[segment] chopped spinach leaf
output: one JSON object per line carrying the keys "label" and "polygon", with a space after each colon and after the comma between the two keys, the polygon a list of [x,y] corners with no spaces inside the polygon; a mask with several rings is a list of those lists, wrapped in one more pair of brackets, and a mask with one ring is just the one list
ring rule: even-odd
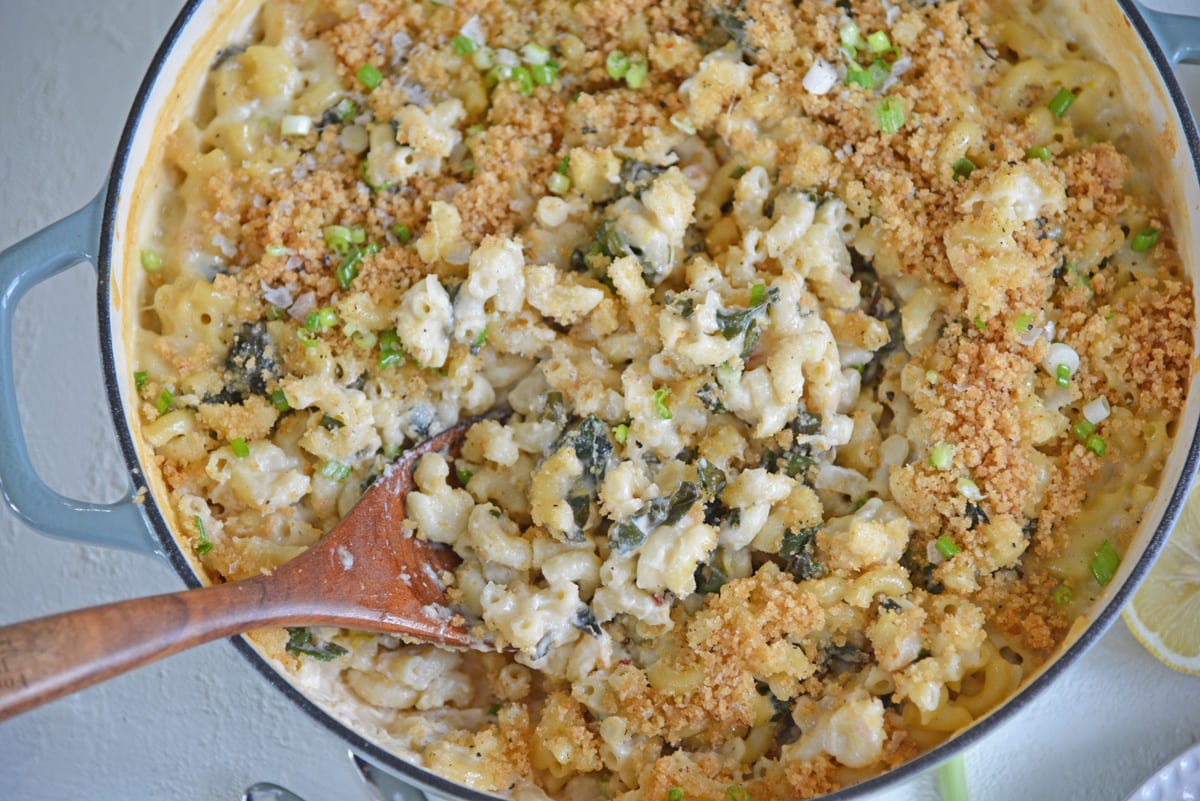
{"label": "chopped spinach leaf", "polygon": [[288,628],[289,639],[285,646],[288,652],[312,657],[321,661],[330,661],[348,653],[347,649],[333,642],[317,640],[309,628],[299,627],[297,628]]}
{"label": "chopped spinach leaf", "polygon": [[757,316],[766,311],[769,306],[779,300],[780,292],[777,287],[771,287],[766,291],[764,299],[760,303],[752,305],[745,309],[731,311],[719,310],[716,314],[717,326],[723,337],[728,341],[746,333]]}
{"label": "chopped spinach leaf", "polygon": [[719,388],[709,383],[704,383],[696,393],[696,396],[710,413],[715,414],[722,414],[728,411],[722,401],[720,396],[721,392]]}
{"label": "chopped spinach leaf", "polygon": [[789,529],[784,534],[778,555],[786,561],[786,570],[802,581],[818,578],[824,574],[824,567],[815,558],[817,527],[811,527],[795,532]]}
{"label": "chopped spinach leaf", "polygon": [[572,625],[594,637],[600,637],[602,633],[601,627],[591,609],[585,605],[581,605],[578,609],[572,621]]}

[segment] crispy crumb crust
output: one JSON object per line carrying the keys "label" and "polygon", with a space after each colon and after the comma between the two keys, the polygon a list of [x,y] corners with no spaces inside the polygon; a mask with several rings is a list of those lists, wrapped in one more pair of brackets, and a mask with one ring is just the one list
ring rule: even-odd
{"label": "crispy crumb crust", "polygon": [[[432,273],[448,288],[467,276],[464,260],[424,259],[415,244],[430,228],[435,201],[452,205],[470,248],[530,231],[538,197],[572,152],[610,150],[635,160],[653,151],[689,108],[681,86],[728,37],[714,19],[741,24],[751,85],[715,86],[720,103],[694,103],[704,142],[723,166],[764,166],[779,189],[840,198],[871,237],[876,252],[855,267],[877,272],[891,291],[908,281],[945,290],[934,336],[883,361],[882,371],[911,403],[908,457],[888,470],[887,493],[913,527],[901,563],[914,604],[927,604],[948,585],[984,612],[988,629],[1018,650],[1030,671],[1055,652],[1081,609],[1054,600],[1063,583],[1054,561],[1078,548],[1078,518],[1111,463],[1136,462],[1143,426],[1179,416],[1191,371],[1192,300],[1164,213],[1128,190],[1133,164],[1115,147],[1068,128],[1057,130],[1049,163],[1029,165],[1051,86],[1027,87],[1018,113],[1004,114],[996,100],[1004,71],[984,0],[905,5],[890,24],[883,4],[855,0],[845,5],[863,32],[887,28],[912,65],[885,93],[904,109],[906,124],[897,134],[880,130],[882,94],[844,85],[819,96],[802,87],[817,57],[838,64],[841,12],[821,2],[641,0],[542,0],[535,8],[500,0],[459,0],[450,4],[328,1],[326,13],[305,17],[303,34],[328,46],[361,120],[393,120],[405,106],[454,97],[463,103],[462,141],[439,169],[396,186],[371,186],[343,134],[357,120],[325,121],[310,134],[287,140],[265,133],[259,143],[273,169],[258,172],[230,162],[213,171],[202,189],[191,243],[235,242],[213,283],[249,318],[299,328],[264,298],[264,289],[283,287],[321,309],[354,291],[391,310],[411,286]],[[474,728],[457,728],[423,754],[433,769],[459,752],[482,767],[471,777],[484,789],[503,793],[533,776],[557,793],[577,774],[660,801],[676,786],[688,801],[730,801],[729,786],[742,786],[755,801],[814,797],[862,777],[828,755],[785,761],[781,751],[799,736],[788,714],[776,715],[768,687],[796,705],[848,694],[853,673],[829,654],[875,660],[865,627],[883,617],[883,596],[822,606],[812,585],[762,555],[752,574],[673,612],[675,627],[656,644],[658,659],[614,666],[603,691],[646,756],[638,774],[610,776],[602,725],[565,683],[535,678],[528,693],[499,689],[500,657],[488,657],[480,692],[498,700],[496,712]],[[960,270],[987,257],[986,243],[956,237],[956,228],[968,214],[1001,225],[981,190],[1019,173],[1062,187],[1062,206],[1006,232],[1005,245],[1020,257],[1025,280],[989,287],[1001,304],[971,320],[972,292]],[[490,45],[515,50],[528,41],[554,42],[571,86],[536,86],[527,98],[510,81],[489,88],[484,72],[449,54],[447,41],[475,16],[487,21]],[[588,349],[629,330],[654,343],[650,311],[608,296],[575,328],[527,311],[502,325],[534,335],[523,357],[570,360],[553,349],[557,340]],[[238,403],[206,399],[196,416],[209,432],[191,445],[203,453],[232,438],[258,439],[285,425],[293,438],[322,424],[320,414],[293,414],[284,425],[270,403],[255,396]],[[1049,343],[1023,344],[1013,322],[1020,313],[1057,323],[1058,338],[1079,353],[1080,366],[1057,410],[1048,413],[1039,402],[1056,381],[1042,365]],[[334,225],[360,226],[379,251],[364,254],[350,290],[339,285],[338,262],[321,231]],[[1099,429],[1110,446],[1106,463],[1070,433],[1084,403],[1101,396],[1119,410]],[[1150,270],[1109,260],[1130,233],[1131,219],[1162,231]],[[891,707],[885,713],[882,767],[899,765],[923,749]],[[614,49],[649,55],[649,81],[636,91],[607,75],[604,55]],[[174,492],[206,485],[203,462],[154,456]],[[163,341],[156,355],[181,373],[219,368],[219,355],[205,346],[178,353]],[[758,727],[772,735],[751,778],[728,752]],[[968,116],[980,131],[963,153],[974,172],[958,176],[945,146]],[[406,363],[394,391],[421,398],[438,378]],[[898,412],[880,400],[854,411],[857,424],[889,428]],[[484,361],[454,343],[442,375],[472,375]],[[386,74],[378,89],[364,94],[355,71],[370,63]],[[824,511],[812,492],[795,528],[820,524]],[[717,223],[702,238],[714,254],[730,247],[728,232]],[[931,465],[927,451],[938,442],[954,446],[950,468]],[[334,353],[354,351],[350,333],[334,330],[322,335]],[[216,565],[228,579],[258,571],[252,559]],[[761,454],[742,450],[731,461],[740,469],[767,465]],[[846,455],[842,464],[864,472],[879,459],[878,448],[867,457]],[[636,648],[652,636],[623,620],[616,625]],[[290,340],[280,355],[287,365],[303,362],[305,347]],[[143,390],[142,415],[153,421],[159,385]],[[175,153],[194,147],[193,133],[181,129],[167,146]],[[844,325],[866,337],[874,320],[856,312]],[[1153,481],[1162,464],[1149,464],[1128,482]],[[952,560],[933,556],[942,537],[955,543]],[[937,633],[935,624],[912,624],[923,645]],[[828,575],[850,583],[863,572],[841,566]],[[959,482],[973,480],[983,500],[969,502]],[[793,434],[786,430],[764,446],[791,447]],[[262,639],[295,666],[280,637]],[[997,566],[1003,547],[1024,555]],[[579,392],[606,389],[578,378]]]}

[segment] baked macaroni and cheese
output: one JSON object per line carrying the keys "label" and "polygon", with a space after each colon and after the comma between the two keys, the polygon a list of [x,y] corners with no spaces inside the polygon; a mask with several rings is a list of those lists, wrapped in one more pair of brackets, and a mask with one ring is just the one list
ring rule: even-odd
{"label": "baked macaroni and cheese", "polygon": [[136,356],[141,435],[156,455],[177,531],[216,582],[267,572],[317,541],[404,449],[468,417],[501,408],[511,413],[474,425],[459,456],[427,455],[419,462],[403,534],[446,544],[463,558],[448,591],[456,610],[502,650],[468,654],[335,628],[257,634],[257,641],[338,717],[422,767],[481,790],[524,798],[764,801],[814,797],[904,763],[995,708],[1055,652],[1113,575],[1156,486],[1191,374],[1193,297],[1145,158],[1156,146],[1118,92],[1117,75],[1049,2],[838,0],[433,0],[267,0],[250,31],[218,53],[194,111],[163,144],[171,185],[145,229]]}

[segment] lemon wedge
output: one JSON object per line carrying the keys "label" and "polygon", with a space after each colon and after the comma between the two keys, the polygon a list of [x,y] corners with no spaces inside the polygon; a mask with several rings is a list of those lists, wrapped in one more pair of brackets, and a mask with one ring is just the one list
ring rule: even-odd
{"label": "lemon wedge", "polygon": [[1184,505],[1177,524],[1157,561],[1123,613],[1124,620],[1131,633],[1160,661],[1175,670],[1194,675],[1200,675],[1200,490],[1194,488]]}

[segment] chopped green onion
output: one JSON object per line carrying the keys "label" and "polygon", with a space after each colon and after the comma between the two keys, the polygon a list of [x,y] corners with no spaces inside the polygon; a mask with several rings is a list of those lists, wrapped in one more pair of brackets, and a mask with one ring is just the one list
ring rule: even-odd
{"label": "chopped green onion", "polygon": [[750,296],[750,306],[757,306],[763,303],[766,298],[766,285],[761,283],[751,287]]}
{"label": "chopped green onion", "polygon": [[284,115],[281,120],[280,132],[282,136],[306,136],[312,131],[312,121],[309,117],[302,115]]}
{"label": "chopped green onion", "polygon": [[320,343],[320,339],[315,332],[302,328],[297,331],[296,336],[299,341],[307,348],[311,348],[316,346]]}
{"label": "chopped green onion", "polygon": [[605,64],[607,73],[613,80],[619,80],[625,77],[631,66],[629,58],[620,50],[612,50],[607,55]]}
{"label": "chopped green onion", "polygon": [[322,230],[323,237],[327,245],[339,255],[346,255],[350,250],[352,232],[350,228],[340,225],[327,225]]}
{"label": "chopped green onion", "polygon": [[976,165],[970,159],[962,158],[953,163],[953,180],[956,182],[963,180],[970,176],[976,170]]}
{"label": "chopped green onion", "polygon": [[194,524],[197,531],[198,539],[195,548],[198,555],[203,555],[209,552],[213,546],[207,536],[207,532],[202,518],[197,514],[193,519]]}
{"label": "chopped green onion", "polygon": [[370,331],[360,331],[352,334],[352,341],[355,346],[364,350],[368,350],[374,347],[377,341],[376,335]]}
{"label": "chopped green onion", "polygon": [[1052,158],[1052,154],[1048,147],[1044,146],[1035,146],[1027,149],[1026,154],[1029,159],[1038,159],[1044,161],[1050,161]]}
{"label": "chopped green onion", "polygon": [[730,801],[752,801],[750,793],[743,787],[739,785],[726,787],[726,798]]}
{"label": "chopped green onion", "polygon": [[1088,436],[1085,442],[1085,447],[1091,452],[1098,457],[1102,457],[1105,455],[1107,448],[1106,442],[1098,434],[1093,434]]}
{"label": "chopped green onion", "polygon": [[140,254],[140,260],[142,268],[147,272],[153,273],[159,271],[162,266],[162,260],[161,256],[158,252],[147,249],[143,249]]}
{"label": "chopped green onion", "polygon": [[882,53],[891,49],[892,45],[886,32],[882,31],[878,31],[870,34],[867,38],[867,44],[869,49],[875,53]]}
{"label": "chopped green onion", "polygon": [[644,56],[636,53],[630,60],[628,69],[625,74],[624,78],[628,88],[635,90],[640,89],[647,79],[649,70],[649,66]]}
{"label": "chopped green onion", "polygon": [[1056,367],[1055,377],[1057,386],[1064,388],[1070,386],[1071,370],[1069,365],[1063,364],[1058,364]]}
{"label": "chopped green onion", "polygon": [[1059,605],[1067,605],[1073,600],[1073,592],[1070,586],[1064,583],[1060,583],[1053,591],[1052,596],[1054,601]]}
{"label": "chopped green onion", "polygon": [[486,325],[484,327],[475,338],[470,347],[470,352],[473,354],[477,354],[482,348],[487,341],[488,329]]}
{"label": "chopped green onion", "polygon": [[458,467],[456,464],[455,474],[459,484],[465,487],[469,482],[473,476],[473,472],[463,467]]}
{"label": "chopped green onion", "polygon": [[393,225],[391,230],[401,244],[406,244],[411,241],[412,235],[411,229],[405,224],[398,223]]}
{"label": "chopped green onion", "polygon": [[359,264],[361,263],[362,251],[356,250],[343,258],[336,269],[335,274],[340,288],[344,291],[349,289],[353,281],[359,275]]}
{"label": "chopped green onion", "polygon": [[403,348],[398,334],[393,330],[382,332],[379,337],[380,354],[378,363],[379,369],[383,370],[402,363],[404,358]]}
{"label": "chopped green onion", "polygon": [[1081,420],[1074,425],[1071,430],[1076,439],[1081,443],[1086,443],[1088,437],[1092,435],[1095,429],[1095,425],[1086,420]]}
{"label": "chopped green onion", "polygon": [[493,53],[489,47],[478,47],[471,56],[471,60],[474,67],[482,71],[490,70],[494,65],[494,60]]}
{"label": "chopped green onion", "polygon": [[935,548],[945,559],[949,559],[958,553],[960,549],[949,536],[944,535],[935,540]]}
{"label": "chopped green onion", "polygon": [[516,67],[511,69],[510,80],[516,83],[519,93],[527,97],[533,95],[534,85],[532,75],[526,67]]}
{"label": "chopped green onion", "polygon": [[1061,118],[1074,102],[1076,98],[1072,91],[1064,87],[1059,89],[1049,103],[1048,107],[1056,117]]}
{"label": "chopped green onion", "polygon": [[529,72],[535,84],[548,86],[554,83],[557,78],[559,66],[553,61],[549,61],[543,64],[531,64],[529,67]]}
{"label": "chopped green onion", "polygon": [[967,477],[959,477],[956,482],[958,492],[964,497],[971,501],[976,502],[984,498],[977,484],[971,479]]}
{"label": "chopped green onion", "polygon": [[509,66],[501,64],[497,64],[486,73],[485,82],[488,87],[493,87],[500,83],[507,81],[512,77],[513,68]]}
{"label": "chopped green onion", "polygon": [[697,130],[694,124],[686,117],[679,113],[671,114],[669,120],[674,127],[681,132],[688,135],[695,135]]}
{"label": "chopped green onion", "polygon": [[667,793],[667,801],[683,801],[684,795],[683,787],[675,786],[669,789]]}
{"label": "chopped green onion", "polygon": [[139,392],[143,389],[148,379],[148,375],[147,371],[138,371],[134,372],[135,388]]}
{"label": "chopped green onion", "polygon": [[897,133],[905,123],[905,112],[902,104],[897,98],[889,97],[882,101],[878,106],[876,112],[878,123],[882,132],[889,135]]}
{"label": "chopped green onion", "polygon": [[521,48],[520,52],[522,60],[529,65],[545,65],[549,60],[550,53],[546,48],[535,43],[528,43]]}
{"label": "chopped green onion", "polygon": [[1014,323],[1014,328],[1017,334],[1024,334],[1030,331],[1036,318],[1033,313],[1027,311],[1019,314]]}
{"label": "chopped green onion", "polygon": [[494,703],[489,706],[487,710],[487,714],[493,716],[497,715],[500,710],[501,706],[499,703]]}
{"label": "chopped green onion", "polygon": [[940,442],[931,449],[929,460],[929,464],[936,469],[942,470],[948,468],[952,465],[954,453],[954,446],[947,442]]}
{"label": "chopped green onion", "polygon": [[324,464],[320,470],[321,475],[335,481],[342,481],[349,477],[351,473],[351,469],[343,463],[335,460],[329,460]]}
{"label": "chopped green onion", "polygon": [[1105,586],[1111,581],[1120,563],[1120,558],[1110,541],[1106,540],[1093,555],[1089,567],[1094,578],[1100,586]]}
{"label": "chopped green onion", "polygon": [[266,247],[265,251],[267,255],[278,257],[284,256],[290,253],[289,249],[280,244],[271,244]]}
{"label": "chopped green onion", "polygon": [[160,417],[166,414],[171,408],[174,402],[174,394],[170,388],[164,387],[156,399],[155,404],[156,411]]}
{"label": "chopped green onion", "polygon": [[365,86],[368,91],[374,90],[381,82],[383,76],[379,69],[370,64],[364,64],[356,71],[356,76],[361,83]]}
{"label": "chopped green onion", "polygon": [[230,441],[230,447],[236,457],[243,458],[249,456],[250,452],[249,448],[244,439],[239,437]]}
{"label": "chopped green onion", "polygon": [[560,161],[558,167],[556,168],[556,172],[562,175],[567,175],[570,165],[570,156],[564,156]]}
{"label": "chopped green onion", "polygon": [[926,382],[935,387],[938,383],[940,377],[936,370],[926,370],[925,377]]}
{"label": "chopped green onion", "polygon": [[349,98],[342,98],[332,109],[332,111],[340,122],[345,122],[353,118],[357,112],[357,103],[353,100]]}
{"label": "chopped green onion", "polygon": [[365,243],[366,235],[364,227],[360,225],[357,225],[349,228],[349,239],[351,243],[358,244]]}
{"label": "chopped green onion", "polygon": [[623,423],[618,425],[614,429],[614,437],[618,444],[625,444],[628,438],[629,426]]}
{"label": "chopped green onion", "polygon": [[455,54],[460,57],[464,57],[473,53],[476,49],[476,43],[469,37],[462,34],[458,34],[451,38],[451,46]]}
{"label": "chopped green onion", "polygon": [[852,65],[847,69],[846,78],[846,84],[859,86],[865,89],[872,90],[876,88],[876,84],[875,77],[869,69],[865,69],[859,66]]}
{"label": "chopped green onion", "polygon": [[841,44],[849,48],[858,48],[863,46],[867,43],[863,39],[857,24],[852,22],[844,25],[839,29],[839,36]]}
{"label": "chopped green onion", "polygon": [[653,401],[654,407],[659,417],[664,420],[668,420],[672,419],[672,413],[667,403],[667,399],[671,393],[670,389],[665,387],[655,390],[653,397]]}
{"label": "chopped green onion", "polygon": [[1130,244],[1130,248],[1135,252],[1146,252],[1156,245],[1160,237],[1160,233],[1156,228],[1148,227],[1137,232],[1133,237]]}
{"label": "chopped green onion", "polygon": [[286,412],[291,409],[290,405],[283,390],[280,389],[273,392],[270,397],[270,400],[279,413]]}
{"label": "chopped green onion", "polygon": [[547,181],[547,187],[550,192],[556,195],[564,195],[570,190],[571,182],[569,178],[561,173],[556,172],[551,174]]}
{"label": "chopped green onion", "polygon": [[976,315],[973,319],[973,323],[976,328],[980,331],[986,331],[987,325],[983,319]]}
{"label": "chopped green onion", "polygon": [[305,330],[313,332],[323,332],[333,327],[337,322],[336,312],[330,307],[323,307],[325,308],[308,313],[306,317],[304,326]]}

